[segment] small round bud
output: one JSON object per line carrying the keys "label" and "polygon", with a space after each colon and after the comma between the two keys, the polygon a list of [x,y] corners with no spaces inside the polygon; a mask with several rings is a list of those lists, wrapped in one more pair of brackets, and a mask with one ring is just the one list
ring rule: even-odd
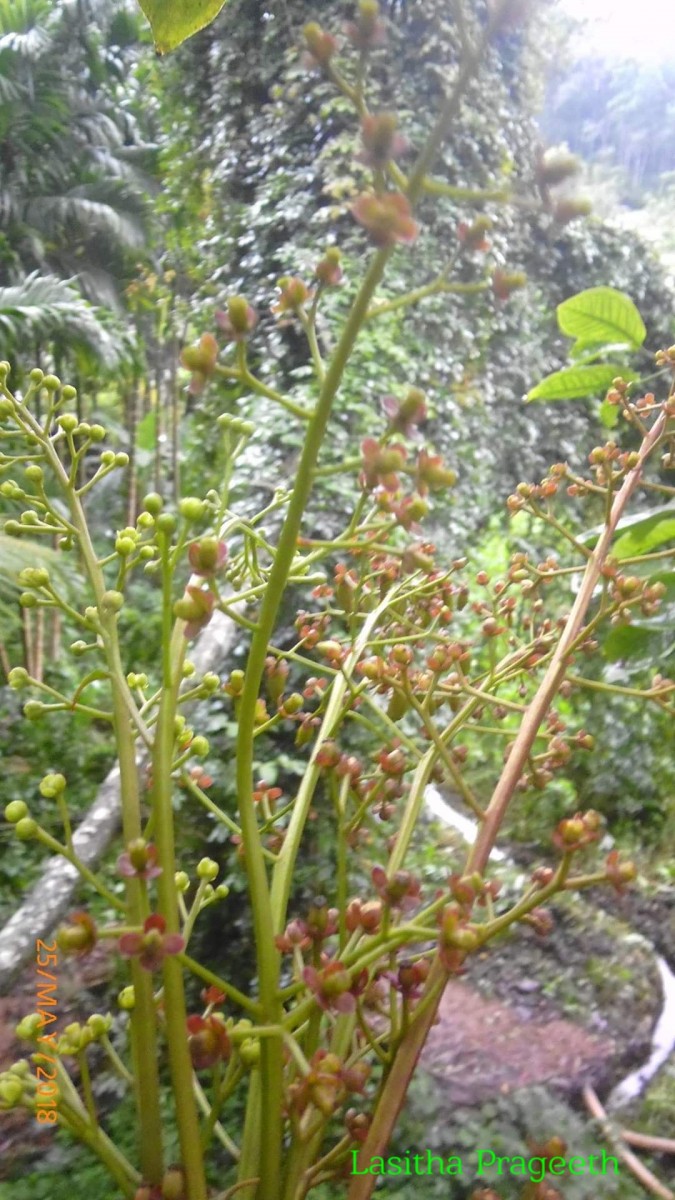
{"label": "small round bud", "polygon": [[57,424],[64,432],[72,434],[75,429],[77,428],[78,422],[77,416],[72,413],[63,413],[57,419]]}
{"label": "small round bud", "polygon": [[101,453],[100,458],[100,462],[103,467],[112,467],[115,463],[116,456],[112,450],[106,450]]}
{"label": "small round bud", "polygon": [[110,615],[119,612],[123,606],[124,602],[124,597],[122,593],[115,590],[110,590],[105,592],[101,600],[100,609],[102,615]]}
{"label": "small round bud", "polygon": [[27,671],[22,667],[15,667],[10,672],[8,678],[9,687],[15,690],[20,690],[30,685],[31,679]]}
{"label": "small round bud", "polygon": [[46,706],[42,702],[35,700],[30,700],[24,705],[23,712],[27,720],[36,720],[43,716],[46,710]]}
{"label": "small round bud", "polygon": [[106,436],[106,431],[104,427],[98,424],[95,424],[90,427],[89,435],[92,441],[96,443],[103,441]]}
{"label": "small round bud", "polygon": [[42,381],[42,386],[51,391],[57,391],[61,386],[61,382],[59,378],[52,374],[45,375]]}
{"label": "small round bud", "polygon": [[219,872],[219,865],[212,859],[206,857],[201,859],[197,866],[197,874],[198,878],[204,881],[212,882],[217,876]]}
{"label": "small round bud", "polygon": [[158,493],[154,492],[146,495],[143,500],[142,505],[145,511],[156,517],[162,511],[163,505],[163,499]]}
{"label": "small round bud", "polygon": [[44,372],[39,368],[33,368],[28,375],[30,379],[33,384],[37,385],[41,384],[44,377]]}
{"label": "small round bud", "polygon": [[77,396],[77,392],[76,388],[71,385],[64,385],[62,389],[62,399],[67,402],[74,400]]}
{"label": "small round bud", "polygon": [[124,988],[119,992],[117,1000],[119,1007],[124,1011],[131,1011],[135,1005],[135,994],[133,986],[130,985]]}
{"label": "small round bud", "polygon": [[44,478],[44,470],[37,464],[31,464],[26,467],[24,474],[29,481],[36,483],[40,483]]}
{"label": "small round bud", "polygon": [[176,887],[179,892],[184,893],[190,888],[190,879],[186,872],[180,871],[175,873],[174,878],[174,882]]}
{"label": "small round bud", "polygon": [[194,756],[202,758],[207,756],[209,752],[209,743],[207,738],[201,735],[199,735],[193,738],[190,748],[191,752]]}
{"label": "small round bud", "polygon": [[24,801],[16,800],[7,804],[4,810],[5,819],[10,823],[15,824],[30,814],[27,806]]}
{"label": "small round bud", "polygon": [[156,526],[157,530],[167,535],[171,535],[174,531],[176,527],[176,517],[172,514],[168,512],[163,512],[156,518]]}
{"label": "small round bud", "polygon": [[109,1013],[105,1015],[101,1014],[95,1013],[88,1017],[87,1021],[87,1025],[91,1031],[95,1039],[101,1038],[107,1035],[112,1026],[112,1017]]}
{"label": "small round bud", "polygon": [[199,522],[203,517],[206,507],[203,501],[195,497],[186,497],[180,501],[178,507],[180,515],[191,523]]}
{"label": "small round bud", "polygon": [[15,828],[17,837],[21,840],[31,840],[37,835],[39,827],[36,821],[29,817],[23,817],[16,823]]}
{"label": "small round bud", "polygon": [[114,455],[114,464],[116,467],[123,468],[127,467],[129,463],[129,455],[124,452],[119,452]]}

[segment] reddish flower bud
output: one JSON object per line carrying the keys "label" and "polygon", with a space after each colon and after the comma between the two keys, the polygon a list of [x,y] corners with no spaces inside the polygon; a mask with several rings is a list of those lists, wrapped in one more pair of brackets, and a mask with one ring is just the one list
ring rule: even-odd
{"label": "reddish flower bud", "polygon": [[209,333],[204,333],[198,344],[185,348],[180,357],[181,364],[193,373],[188,389],[192,395],[198,395],[203,391],[207,381],[211,378],[214,373],[218,354],[218,347],[215,337]]}
{"label": "reddish flower bud", "polygon": [[457,229],[458,240],[465,250],[469,252],[479,251],[484,252],[489,249],[490,244],[485,235],[492,227],[492,221],[485,215],[479,217],[470,224],[466,222],[461,222]]}
{"label": "reddish flower bud", "polygon": [[355,47],[360,50],[368,50],[383,45],[386,41],[386,27],[379,15],[379,5],[377,0],[360,0],[356,22],[347,23],[346,29],[348,36]]}
{"label": "reddish flower bud", "polygon": [[341,264],[341,252],[337,247],[333,246],[326,250],[323,257],[317,264],[315,268],[315,275],[318,281],[325,287],[331,286],[332,287],[337,286],[341,283],[343,275]]}
{"label": "reddish flower bud", "polygon": [[527,276],[522,272],[507,272],[500,268],[496,268],[492,276],[492,287],[494,295],[498,300],[503,301],[509,298],[513,291],[520,289],[526,286],[527,282]]}
{"label": "reddish flower bud", "polygon": [[215,602],[215,596],[211,591],[207,591],[193,585],[187,585],[185,597],[175,602],[173,610],[177,618],[186,622],[185,635],[186,639],[193,639],[208,624],[212,616]]}
{"label": "reddish flower bud", "polygon": [[248,303],[245,297],[239,295],[227,299],[227,311],[218,310],[215,315],[216,323],[221,331],[231,340],[239,342],[244,341],[255,327],[258,321],[257,313]]}
{"label": "reddish flower bud", "polygon": [[352,207],[352,215],[367,231],[373,244],[379,247],[389,247],[399,242],[409,244],[415,241],[419,232],[419,227],[413,218],[409,200],[400,192],[386,192],[381,194],[373,193],[364,193],[359,196]]}
{"label": "reddish flower bud", "polygon": [[359,160],[374,169],[383,169],[390,160],[398,157],[408,149],[407,139],[397,132],[398,119],[394,113],[386,112],[379,114],[368,114],[361,121],[361,135],[363,148],[359,156]]}
{"label": "reddish flower bud", "polygon": [[56,941],[62,953],[83,956],[90,952],[96,944],[97,938],[97,929],[94,921],[89,914],[83,911],[78,911],[71,914],[70,919],[70,924],[61,926],[57,932]]}
{"label": "reddish flower bud", "polygon": [[311,297],[311,293],[303,281],[297,277],[284,276],[277,282],[280,293],[277,303],[272,308],[272,312],[276,313],[297,312],[302,309],[305,304]]}
{"label": "reddish flower bud", "polygon": [[314,64],[324,68],[329,64],[331,59],[337,51],[337,41],[335,37],[326,31],[316,22],[310,22],[304,25],[303,32],[308,53]]}
{"label": "reddish flower bud", "polygon": [[215,537],[209,536],[194,542],[188,547],[188,559],[194,573],[207,577],[214,575],[223,565],[226,560],[228,551],[226,544]]}

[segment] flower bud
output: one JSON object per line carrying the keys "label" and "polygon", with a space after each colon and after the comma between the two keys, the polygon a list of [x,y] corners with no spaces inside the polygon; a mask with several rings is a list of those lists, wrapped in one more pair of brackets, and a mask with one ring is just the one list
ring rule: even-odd
{"label": "flower bud", "polygon": [[4,814],[5,818],[9,823],[16,824],[21,820],[29,815],[29,811],[27,806],[24,801],[16,800],[7,804],[4,810]]}
{"label": "flower bud", "polygon": [[197,875],[200,880],[211,882],[216,879],[220,869],[217,862],[210,858],[204,856],[197,865]]}
{"label": "flower bud", "polygon": [[39,785],[39,790],[41,795],[46,798],[53,798],[62,793],[66,787],[66,778],[61,774],[47,774],[41,781]]}
{"label": "flower bud", "polygon": [[218,310],[215,315],[216,323],[221,331],[225,333],[231,340],[239,342],[244,341],[255,327],[258,321],[258,317],[255,311],[249,304],[244,296],[238,295],[227,299],[227,311]]}
{"label": "flower bud", "polygon": [[38,834],[39,827],[36,821],[29,817],[23,817],[15,824],[15,830],[17,837],[21,840],[31,840]]}

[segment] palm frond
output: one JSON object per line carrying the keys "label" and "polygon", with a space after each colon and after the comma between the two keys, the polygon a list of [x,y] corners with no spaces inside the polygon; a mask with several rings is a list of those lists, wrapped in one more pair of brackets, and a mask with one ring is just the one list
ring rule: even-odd
{"label": "palm frond", "polygon": [[72,281],[64,281],[52,276],[42,276],[35,271],[17,286],[0,287],[0,340],[3,357],[12,357],[25,340],[67,339],[70,344],[80,344],[87,348],[104,367],[111,368],[117,365],[120,359],[118,343],[92,306],[83,299]]}

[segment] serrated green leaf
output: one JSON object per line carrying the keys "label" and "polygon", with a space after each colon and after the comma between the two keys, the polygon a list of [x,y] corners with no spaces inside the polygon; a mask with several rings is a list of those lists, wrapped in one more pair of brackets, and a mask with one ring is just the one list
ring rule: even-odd
{"label": "serrated green leaf", "polygon": [[546,377],[528,393],[527,400],[552,400],[581,398],[594,395],[609,388],[614,378],[621,372],[626,379],[626,372],[616,364],[603,363],[590,366],[577,366],[564,369]]}
{"label": "serrated green leaf", "polygon": [[157,51],[161,54],[167,53],[212,22],[223,6],[224,0],[139,0],[140,6],[150,23]]}
{"label": "serrated green leaf", "polygon": [[638,310],[630,298],[624,293],[610,287],[597,287],[583,291],[560,304],[556,310],[560,330],[577,341],[577,352],[585,345],[593,345],[600,342],[611,343],[627,343],[634,348],[642,345],[646,336],[646,328]]}
{"label": "serrated green leaf", "polygon": [[619,559],[627,558],[646,553],[667,542],[671,541],[675,542],[675,510],[652,514],[633,524],[626,532],[621,535],[613,547],[612,552]]}

